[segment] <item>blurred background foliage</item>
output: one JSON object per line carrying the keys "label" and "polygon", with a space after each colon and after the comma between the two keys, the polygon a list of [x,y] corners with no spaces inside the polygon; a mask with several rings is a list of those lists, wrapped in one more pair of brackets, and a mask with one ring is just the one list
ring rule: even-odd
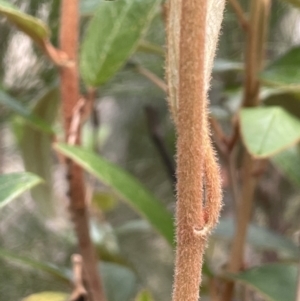
{"label": "blurred background foliage", "polygon": [[[30,193],[23,194],[0,210],[0,300],[18,300],[36,292],[49,291],[70,292],[70,255],[76,252],[76,242],[67,210],[65,171],[51,147],[52,141],[50,136],[29,125],[24,108],[49,124],[53,125],[59,139],[63,136],[60,113],[56,115],[58,104],[58,71],[28,37],[0,17],[0,61],[0,172],[6,174],[26,170],[42,177],[46,183],[35,187]],[[140,73],[140,66],[164,79],[165,28],[161,10],[158,10],[144,38],[124,66],[108,81],[98,89],[94,115],[84,126],[82,133],[83,148],[95,151],[136,177],[170,212],[174,213],[174,178],[170,174],[157,149],[149,123],[155,126],[161,136],[172,164],[174,164],[175,146],[175,133],[168,109],[165,92]],[[299,249],[293,241],[293,235],[299,228],[300,157],[297,136],[270,155],[256,192],[252,224],[250,225],[245,260],[247,268],[272,262],[257,271],[250,270],[234,278],[244,287],[251,288],[249,293],[253,300],[262,300],[257,296],[267,295],[270,300],[293,301],[297,272],[295,263],[299,258]],[[142,289],[150,290],[154,300],[170,300],[173,274],[173,247],[161,236],[126,203],[122,202],[120,194],[87,174],[87,189],[92,201],[91,214],[91,232],[102,261],[101,268],[109,301],[130,301]],[[266,69],[262,74],[262,81],[266,83],[261,92],[261,100],[264,106],[278,106],[296,118],[294,129],[298,130],[297,123],[300,117],[300,49],[296,47],[300,41],[300,9],[282,1],[272,1],[271,16],[266,54]],[[245,45],[245,37],[231,8],[227,5],[212,77],[210,96],[210,112],[221,124],[224,132],[230,134],[233,117],[242,102],[243,64]],[[223,178],[224,202],[221,222],[212,236],[206,255],[207,263],[203,285],[203,300],[209,300],[209,280],[213,273],[222,274],[226,265],[230,243],[234,233],[234,206],[226,160],[220,156],[221,170]],[[51,42],[56,46],[58,42],[59,12],[60,0],[10,0],[20,10],[43,20],[51,30]],[[87,27],[102,0],[81,0],[81,37],[85,36]],[[269,64],[295,47],[295,51],[283,63]],[[152,300],[148,292],[141,292],[137,300]],[[274,125],[276,137],[276,124],[279,128],[284,117],[278,117]],[[270,280],[275,270],[284,278]],[[14,100],[23,106],[19,111],[12,104]],[[242,0],[242,6],[247,10],[247,0]],[[30,120],[42,128],[45,124]],[[245,124],[246,137],[249,125]],[[82,82],[82,94],[86,87]],[[286,281],[284,293],[282,281]],[[152,113],[149,119],[149,108]]]}

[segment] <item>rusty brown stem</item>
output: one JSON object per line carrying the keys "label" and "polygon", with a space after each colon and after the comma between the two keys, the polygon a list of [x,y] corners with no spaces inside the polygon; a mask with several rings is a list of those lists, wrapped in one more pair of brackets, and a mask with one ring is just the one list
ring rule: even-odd
{"label": "rusty brown stem", "polygon": [[[102,287],[98,270],[98,262],[95,250],[90,238],[89,229],[89,215],[85,200],[85,187],[83,173],[82,169],[70,160],[67,160],[67,175],[69,187],[69,192],[70,202],[69,206],[78,242],[79,250],[83,260],[83,267],[86,275],[87,289],[90,301],[105,301],[105,296]],[[61,97],[62,101],[64,125],[66,136],[66,141],[68,141],[69,130],[73,119],[74,110],[80,98],[79,89],[79,79],[77,63],[79,22],[78,0],[62,0],[61,7],[60,45],[62,52],[66,54],[69,60],[72,64],[65,65],[60,69],[61,83]],[[79,133],[73,142],[78,145],[80,144],[80,136]]]}

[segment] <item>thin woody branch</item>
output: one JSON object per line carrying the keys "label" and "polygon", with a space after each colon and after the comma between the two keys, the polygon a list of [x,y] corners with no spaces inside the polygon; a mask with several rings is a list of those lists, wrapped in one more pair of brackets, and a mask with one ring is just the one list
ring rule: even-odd
{"label": "thin woody branch", "polygon": [[[63,66],[60,70],[61,82],[61,94],[63,110],[64,125],[66,136],[66,142],[72,138],[72,143],[77,145],[80,144],[80,119],[78,124],[78,118],[76,110],[80,104],[79,83],[79,78],[77,64],[78,41],[79,23],[78,0],[62,0],[61,7],[60,45],[62,50],[73,64]],[[102,287],[98,270],[98,262],[95,250],[91,241],[89,230],[89,222],[88,209],[85,200],[85,187],[84,183],[83,172],[81,168],[70,160],[67,160],[67,177],[69,186],[70,210],[75,229],[75,231],[78,241],[79,250],[83,260],[83,266],[86,277],[87,290],[91,301],[105,301],[105,296]]]}
{"label": "thin woody branch", "polygon": [[249,22],[246,17],[244,12],[238,0],[228,0],[228,1],[236,15],[239,22],[243,30],[247,31],[249,26]]}
{"label": "thin woody branch", "polygon": [[[245,73],[244,97],[243,106],[255,106],[259,104],[259,94],[260,84],[257,76],[262,67],[269,11],[270,9],[270,0],[252,0],[251,5],[249,29],[247,33],[247,39],[245,63]],[[228,265],[228,271],[234,273],[238,272],[243,265],[244,251],[248,226],[251,218],[253,201],[254,195],[258,180],[253,174],[255,167],[255,160],[245,149],[243,161],[241,199],[238,204],[237,208],[236,233],[233,240],[231,253]],[[224,301],[231,301],[234,290],[234,282],[227,282],[223,295]]]}

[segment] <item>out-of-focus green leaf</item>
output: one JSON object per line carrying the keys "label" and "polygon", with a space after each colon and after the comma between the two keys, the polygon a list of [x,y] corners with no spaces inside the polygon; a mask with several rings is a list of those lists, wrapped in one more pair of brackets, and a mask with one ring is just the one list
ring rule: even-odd
{"label": "out-of-focus green leaf", "polygon": [[95,12],[100,4],[103,0],[81,0],[80,3],[80,12],[82,16],[91,16],[95,14]]}
{"label": "out-of-focus green leaf", "polygon": [[111,193],[105,192],[98,192],[94,194],[92,198],[92,204],[96,207],[94,208],[98,208],[103,212],[105,212],[113,210],[116,206],[118,202],[117,201],[116,197]]}
{"label": "out-of-focus green leaf", "polygon": [[218,73],[222,72],[235,71],[242,71],[244,66],[244,64],[243,63],[231,61],[223,59],[216,59],[213,66],[213,72]]}
{"label": "out-of-focus green leaf", "polygon": [[[52,150],[51,146],[52,142],[52,137],[48,134],[37,130],[28,125],[25,120],[16,119],[13,125],[26,170],[35,174],[42,178],[45,182],[43,184],[33,189],[32,194],[41,213],[45,216],[50,216],[54,214],[54,206],[52,198]],[[34,115],[47,122],[47,124],[52,125],[56,119],[59,103],[59,92],[57,88],[53,88],[43,95],[37,102],[33,110]]]}
{"label": "out-of-focus green leaf", "polygon": [[0,104],[4,105],[10,109],[14,112],[21,116],[32,126],[37,129],[47,133],[53,133],[52,128],[44,121],[35,115],[28,109],[27,108],[22,106],[17,100],[10,96],[6,93],[4,91],[0,90]]}
{"label": "out-of-focus green leaf", "polygon": [[262,72],[261,77],[263,81],[278,85],[282,85],[287,87],[300,89],[300,71],[297,67],[300,63],[300,47],[295,47],[290,50],[279,58],[273,62]]}
{"label": "out-of-focus green leaf", "polygon": [[[285,237],[265,228],[250,224],[248,228],[248,232],[247,239],[248,243],[259,249],[264,250],[270,250],[275,251],[292,259],[299,259],[300,253],[298,248],[292,241]],[[213,237],[218,238],[229,240],[233,239],[235,232],[235,226],[233,220],[229,218],[225,219],[221,219],[220,222],[215,229],[212,235]]]}
{"label": "out-of-focus green leaf", "polygon": [[288,3],[298,8],[300,8],[300,0],[282,0],[283,2]]}
{"label": "out-of-focus green leaf", "polygon": [[300,147],[294,146],[272,157],[272,161],[275,165],[277,167],[284,173],[287,178],[293,182],[296,186],[300,187],[300,153],[299,148]]}
{"label": "out-of-focus green leaf", "polygon": [[269,301],[296,301],[296,294],[297,278],[298,270],[296,265],[275,263],[277,264],[270,264],[253,268],[235,275],[229,275],[230,278],[250,287],[259,293]]}
{"label": "out-of-focus green leaf", "polygon": [[0,175],[0,208],[4,206],[24,192],[29,189],[40,183],[41,183],[41,179],[35,175],[28,173],[12,173],[10,174]]}
{"label": "out-of-focus green leaf", "polygon": [[300,139],[300,121],[280,107],[274,107],[268,107],[246,108],[242,109],[240,115],[241,134],[242,134],[243,141],[248,150],[254,157],[261,158],[269,157],[297,143]]}
{"label": "out-of-focus green leaf", "polygon": [[13,5],[8,1],[0,0],[0,14],[4,15],[10,22],[17,26],[19,30],[23,31],[25,33],[33,40],[40,45],[42,41],[48,38],[50,34],[49,27],[40,20],[36,18],[26,14],[20,11],[17,7]]}
{"label": "out-of-focus green leaf", "polygon": [[21,300],[24,301],[67,301],[69,296],[68,294],[61,292],[43,292],[39,293],[33,294]]}
{"label": "out-of-focus green leaf", "polygon": [[117,237],[115,232],[110,224],[102,222],[103,223],[99,223],[93,220],[90,224],[91,238],[102,261],[116,263],[124,266],[128,266],[128,262],[124,258],[121,253],[119,246]]}
{"label": "out-of-focus green leaf", "polygon": [[145,40],[143,40],[138,43],[137,51],[139,51],[147,53],[156,54],[162,56],[166,55],[165,54],[165,52],[163,48],[159,45],[157,45]]}
{"label": "out-of-focus green leaf", "polygon": [[161,1],[161,0],[124,0],[120,1],[103,1],[100,5],[98,9],[90,23],[84,38],[81,50],[80,61],[80,67],[82,76],[86,84],[90,86],[98,86],[109,80],[124,64],[137,47],[139,41],[147,29]]}
{"label": "out-of-focus green leaf", "polygon": [[154,195],[153,195],[136,179],[128,173],[97,155],[89,151],[76,147],[62,144],[58,144],[54,147],[60,152],[73,160],[87,171],[94,175],[103,182],[108,185],[123,199],[129,204],[139,213],[146,218],[155,229],[163,235],[170,244],[173,244],[174,231],[173,220],[172,216]]}
{"label": "out-of-focus green leaf", "polygon": [[91,122],[86,122],[83,126],[81,132],[81,137],[82,139],[81,144],[83,148],[93,151],[97,149],[98,146],[103,145],[104,145],[107,140],[109,136],[111,131],[110,127],[105,124],[101,124],[100,128],[94,128],[94,127]]}
{"label": "out-of-focus green leaf", "polygon": [[116,228],[115,229],[116,234],[119,235],[125,235],[137,232],[144,232],[151,231],[152,229],[150,224],[145,220],[140,219],[138,220],[134,220],[126,222],[125,224]]}
{"label": "out-of-focus green leaf", "polygon": [[135,301],[153,301],[154,299],[153,300],[152,296],[149,291],[145,290],[144,290],[140,292],[139,292],[136,298],[135,297]]}
{"label": "out-of-focus green leaf", "polygon": [[44,262],[37,261],[33,259],[21,256],[18,255],[11,251],[0,249],[0,257],[10,262],[20,264],[22,265],[33,269],[39,271],[46,273],[59,280],[65,283],[69,283],[70,281],[70,272],[67,270],[62,268],[58,268],[57,266]]}
{"label": "out-of-focus green leaf", "polygon": [[132,300],[136,289],[137,283],[136,275],[133,272],[133,271],[126,267],[111,263],[101,262],[100,267],[100,273],[101,273],[104,286],[105,293],[108,301],[127,301]]}

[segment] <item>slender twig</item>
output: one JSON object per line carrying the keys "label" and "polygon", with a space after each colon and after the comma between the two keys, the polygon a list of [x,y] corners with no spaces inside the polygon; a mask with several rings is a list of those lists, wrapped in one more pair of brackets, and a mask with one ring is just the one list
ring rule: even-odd
{"label": "slender twig", "polygon": [[217,286],[216,283],[217,279],[213,277],[214,278],[209,279],[209,283],[208,283],[210,295],[210,300],[213,301],[220,301],[219,297],[217,292],[218,292]]}
{"label": "slender twig", "polygon": [[73,272],[73,278],[74,288],[70,298],[69,297],[69,301],[71,301],[86,300],[87,292],[85,288],[84,289],[83,278],[83,265],[82,258],[79,254],[75,254],[72,256]]}
{"label": "slender twig", "polygon": [[[246,57],[245,65],[246,75],[243,106],[256,106],[259,102],[259,90],[260,86],[257,76],[262,67],[264,47],[266,34],[266,28],[262,28],[262,26],[267,27],[268,14],[270,6],[270,0],[252,0],[251,3],[250,20],[247,34]],[[236,232],[232,244],[232,248],[227,271],[235,273],[239,271],[243,264],[244,250],[248,225],[251,218],[253,200],[256,186],[257,184],[257,177],[254,177],[253,173],[255,165],[255,161],[248,152],[244,150],[244,156],[242,168],[242,181],[241,200],[238,204],[236,222]],[[234,282],[228,282],[225,287],[223,298],[224,301],[231,301],[234,289]]]}
{"label": "slender twig", "polygon": [[[253,198],[257,182],[257,178],[254,178],[252,174],[253,166],[254,161],[248,153],[245,153],[245,157],[243,163],[243,169],[244,173],[242,179],[243,185],[241,194],[241,198],[242,202],[239,202],[237,207],[236,232],[233,239],[230,260],[228,266],[228,270],[231,272],[238,272],[242,266],[244,254],[244,248],[246,240],[246,236],[249,222],[251,217],[252,210],[252,206]],[[234,288],[234,282],[228,282],[226,285],[225,290],[223,295],[224,301],[228,301],[232,299],[233,290]]]}
{"label": "slender twig", "polygon": [[144,76],[161,89],[165,92],[167,92],[167,86],[165,82],[156,75],[149,70],[145,68],[140,65],[137,65],[136,67],[136,71],[142,75]]}
{"label": "slender twig", "polygon": [[240,199],[240,195],[237,178],[236,173],[236,163],[235,165],[236,159],[235,150],[233,149],[230,153],[228,157],[228,165],[229,177],[230,185],[233,201],[234,207],[235,205],[235,210],[237,210],[238,204]]}
{"label": "slender twig", "polygon": [[54,47],[50,42],[49,40],[43,40],[41,44],[39,44],[41,48],[48,57],[56,66],[61,67],[71,67],[75,64],[74,61],[70,60],[70,59],[67,54],[63,51],[59,49]]}
{"label": "slender twig", "polygon": [[234,147],[239,137],[239,133],[236,124],[235,124],[232,136],[230,137],[226,136],[217,120],[210,115],[210,121],[214,136],[214,141],[216,146],[223,158],[226,162],[228,171],[231,191],[234,205],[236,208],[239,200],[239,193],[238,184],[235,173],[236,169],[235,162],[235,154]]}
{"label": "slender twig", "polygon": [[154,107],[148,106],[146,107],[145,108],[145,113],[147,120],[148,128],[151,138],[159,153],[165,166],[170,179],[172,184],[175,186],[176,184],[176,174],[174,164],[174,162],[169,154],[165,144],[163,138],[159,124],[158,116],[157,112]]}
{"label": "slender twig", "polygon": [[238,0],[228,0],[228,1],[230,4],[235,13],[240,24],[243,29],[243,30],[247,31],[249,26],[249,23],[241,6]]}
{"label": "slender twig", "polygon": [[210,117],[210,122],[212,129],[214,133],[217,137],[218,140],[222,143],[226,145],[228,145],[229,141],[229,139],[223,131],[221,126],[217,120],[211,114]]}
{"label": "slender twig", "polygon": [[145,52],[146,53],[155,54],[163,57],[165,56],[165,52],[163,48],[159,45],[154,44],[145,40],[143,40],[138,44],[137,49],[137,51]]}
{"label": "slender twig", "polygon": [[[92,301],[105,301],[105,296],[102,287],[98,270],[98,263],[95,250],[90,238],[89,229],[89,222],[88,209],[85,200],[85,187],[84,183],[83,172],[81,168],[70,160],[67,160],[67,176],[69,183],[70,210],[72,217],[80,251],[83,261],[83,266],[86,275],[87,289],[89,293],[89,299]],[[72,133],[71,125],[74,127],[76,116],[76,107],[78,107],[80,97],[79,90],[79,80],[77,64],[78,40],[79,25],[78,0],[63,0],[61,4],[61,16],[60,43],[61,49],[73,63],[60,69],[61,77],[61,94],[63,109],[64,124],[66,135],[66,141],[70,140],[69,134]],[[80,137],[79,133],[80,125],[79,121],[78,129],[74,132],[77,133],[72,139],[74,144],[80,144]]]}

